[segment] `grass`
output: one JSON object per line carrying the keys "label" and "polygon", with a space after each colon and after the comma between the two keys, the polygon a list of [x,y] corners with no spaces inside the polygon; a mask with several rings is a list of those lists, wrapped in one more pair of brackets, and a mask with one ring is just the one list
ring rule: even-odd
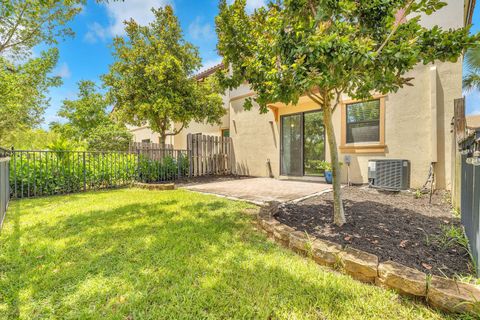
{"label": "grass", "polygon": [[11,203],[4,228],[0,235],[0,319],[162,319],[420,319],[449,319],[444,315],[432,310],[421,303],[401,297],[390,291],[359,283],[346,276],[329,271],[269,241],[255,229],[252,216],[245,213],[255,208],[248,204],[180,190],[163,192],[133,189],[117,190],[16,201]]}

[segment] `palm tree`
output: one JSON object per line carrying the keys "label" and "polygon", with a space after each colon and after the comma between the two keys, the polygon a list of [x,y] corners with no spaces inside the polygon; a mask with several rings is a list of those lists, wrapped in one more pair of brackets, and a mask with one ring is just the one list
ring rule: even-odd
{"label": "palm tree", "polygon": [[467,68],[467,73],[463,79],[463,88],[465,91],[478,90],[480,91],[480,46],[476,46],[468,50],[465,56],[465,60]]}

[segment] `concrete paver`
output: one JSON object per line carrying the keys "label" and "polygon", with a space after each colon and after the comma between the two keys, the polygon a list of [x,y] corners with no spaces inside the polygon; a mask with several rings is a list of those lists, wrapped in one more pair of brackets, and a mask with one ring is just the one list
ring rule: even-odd
{"label": "concrete paver", "polygon": [[286,202],[306,197],[329,190],[332,187],[328,184],[319,182],[296,181],[288,180],[281,180],[269,178],[248,178],[244,179],[238,179],[226,181],[217,181],[183,187],[186,189],[194,191],[219,195],[226,197],[240,199],[260,204],[270,201]]}

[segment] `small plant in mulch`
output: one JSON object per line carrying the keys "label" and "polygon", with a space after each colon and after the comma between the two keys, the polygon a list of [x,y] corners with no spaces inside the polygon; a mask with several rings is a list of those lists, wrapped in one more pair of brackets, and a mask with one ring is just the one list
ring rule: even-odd
{"label": "small plant in mulch", "polygon": [[414,193],[414,197],[417,199],[421,198],[423,195],[422,191],[420,189],[416,189]]}
{"label": "small plant in mulch", "polygon": [[281,222],[299,231],[307,232],[311,236],[327,240],[377,255],[381,261],[391,260],[427,273],[442,276],[453,277],[457,275],[473,275],[475,269],[471,262],[467,241],[463,234],[459,219],[455,218],[451,212],[451,206],[444,200],[448,197],[440,192],[433,194],[431,204],[429,197],[418,197],[405,193],[385,193],[362,187],[346,187],[344,193],[345,211],[348,223],[341,227],[334,226],[331,216],[333,208],[332,194],[328,193],[293,204],[284,205],[275,217]]}
{"label": "small plant in mulch", "polygon": [[461,227],[452,225],[450,226],[442,226],[443,233],[437,237],[439,242],[445,249],[455,247],[455,244],[457,244],[468,250],[468,240],[465,236],[463,231]]}

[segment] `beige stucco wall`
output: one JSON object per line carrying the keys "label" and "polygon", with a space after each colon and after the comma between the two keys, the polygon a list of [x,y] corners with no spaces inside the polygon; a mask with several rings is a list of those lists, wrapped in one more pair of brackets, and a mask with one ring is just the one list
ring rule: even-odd
{"label": "beige stucco wall", "polygon": [[280,147],[278,122],[276,122],[272,113],[260,114],[258,106],[249,111],[244,111],[243,106],[244,98],[230,102],[230,135],[233,141],[236,163],[237,174],[256,176],[269,176],[270,174],[267,162],[270,159],[273,176],[279,176],[279,153]]}
{"label": "beige stucco wall", "polygon": [[[368,159],[379,159],[383,158],[406,159],[411,160],[411,187],[416,188],[421,187],[427,179],[431,161],[435,162],[436,184],[437,188],[451,189],[451,144],[450,123],[453,116],[453,99],[462,97],[461,86],[461,76],[462,68],[460,63],[438,63],[434,66],[428,66],[418,65],[408,76],[414,77],[413,83],[415,87],[406,87],[393,94],[387,95],[385,103],[385,142],[387,146],[385,154],[352,154],[352,163],[350,169],[351,181],[355,183],[367,183]],[[336,135],[340,135],[340,113],[336,112],[334,118],[336,126]],[[344,166],[344,178],[346,169]]]}
{"label": "beige stucco wall", "polygon": [[[210,124],[192,122],[178,134],[174,137],[174,149],[187,149],[187,135],[191,133],[192,134],[201,133],[206,135],[217,136],[221,136],[223,129],[229,129],[230,111],[228,105],[230,97],[228,90],[222,97],[226,113],[222,118],[219,125],[208,125]],[[178,128],[180,126],[178,124],[174,127]]]}
{"label": "beige stucco wall", "polygon": [[[159,143],[159,134],[152,131],[149,126],[136,127],[132,126],[127,126],[130,132],[133,136],[133,141],[136,142],[142,142],[142,140],[151,139],[149,140],[153,143]],[[173,144],[173,138],[171,137],[167,137],[166,144]]]}

